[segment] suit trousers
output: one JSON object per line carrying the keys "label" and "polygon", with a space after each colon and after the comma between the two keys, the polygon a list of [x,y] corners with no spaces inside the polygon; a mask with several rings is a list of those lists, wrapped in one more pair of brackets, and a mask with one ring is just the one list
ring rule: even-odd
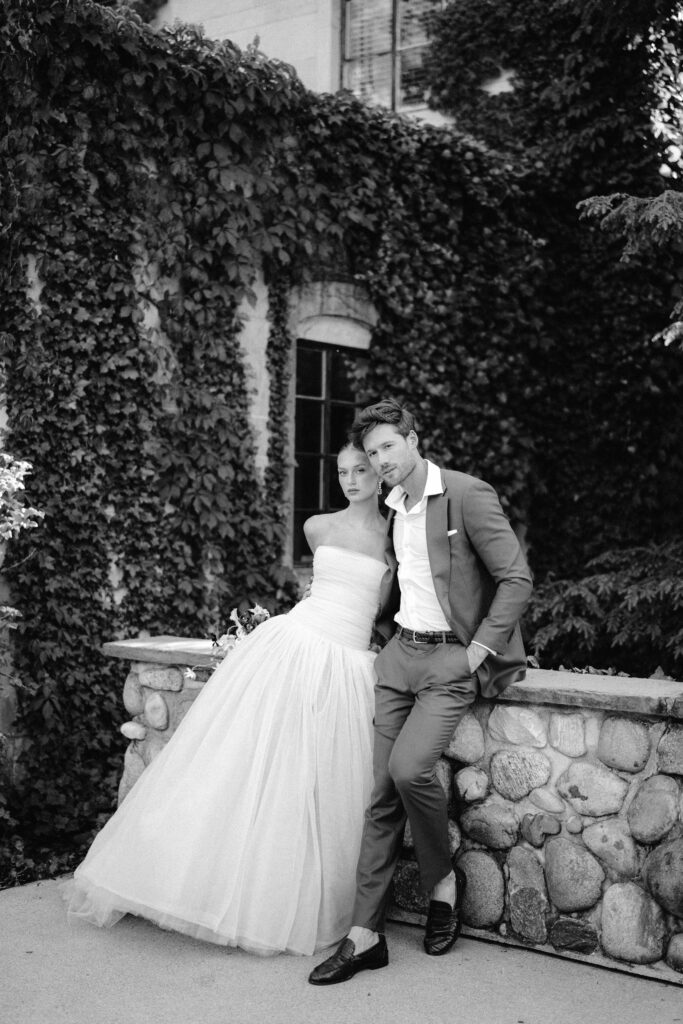
{"label": "suit trousers", "polygon": [[406,819],[410,822],[422,884],[427,892],[452,870],[448,833],[447,798],[436,774],[436,765],[462,716],[472,704],[478,692],[477,678],[471,673],[465,648],[458,644],[423,644],[394,636],[375,660],[377,676],[374,725],[373,792],[366,814],[357,872],[357,885],[352,924],[376,931],[383,931],[392,877],[400,855]]}

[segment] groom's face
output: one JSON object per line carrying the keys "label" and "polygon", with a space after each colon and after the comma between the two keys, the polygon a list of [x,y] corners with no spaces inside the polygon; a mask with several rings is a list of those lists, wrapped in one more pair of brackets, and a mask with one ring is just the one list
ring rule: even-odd
{"label": "groom's face", "polygon": [[380,424],[367,433],[363,441],[363,446],[373,469],[390,488],[402,482],[415,468],[420,459],[417,447],[418,438],[413,430],[405,438],[391,424]]}

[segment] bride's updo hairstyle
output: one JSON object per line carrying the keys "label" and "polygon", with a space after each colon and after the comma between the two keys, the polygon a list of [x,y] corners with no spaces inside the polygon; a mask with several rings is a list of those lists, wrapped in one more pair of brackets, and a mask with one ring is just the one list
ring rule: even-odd
{"label": "bride's updo hairstyle", "polygon": [[365,408],[357,413],[349,433],[350,443],[353,447],[362,448],[363,439],[371,430],[380,425],[387,424],[393,427],[402,437],[407,437],[410,432],[416,430],[414,416],[394,399],[384,399],[379,402]]}

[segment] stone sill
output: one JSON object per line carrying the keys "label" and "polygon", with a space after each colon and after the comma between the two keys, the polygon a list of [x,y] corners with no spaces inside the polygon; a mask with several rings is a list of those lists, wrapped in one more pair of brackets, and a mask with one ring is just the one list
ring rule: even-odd
{"label": "stone sill", "polygon": [[[683,682],[657,679],[641,679],[632,677],[593,675],[541,669],[528,669],[526,680],[511,685],[497,697],[498,700],[524,704],[564,706],[638,714],[683,720]],[[215,665],[211,641],[173,636],[156,636],[148,638],[114,641],[103,644],[104,655],[133,661],[169,665],[200,667],[211,667]]]}

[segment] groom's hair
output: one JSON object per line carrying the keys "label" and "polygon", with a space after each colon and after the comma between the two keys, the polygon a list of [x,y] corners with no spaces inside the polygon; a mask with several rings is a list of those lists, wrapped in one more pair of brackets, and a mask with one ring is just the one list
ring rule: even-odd
{"label": "groom's hair", "polygon": [[384,399],[365,408],[358,412],[350,429],[349,436],[351,443],[358,447],[362,447],[362,442],[366,435],[378,425],[387,424],[392,425],[401,436],[407,437],[411,430],[415,430],[414,416],[394,399]]}

